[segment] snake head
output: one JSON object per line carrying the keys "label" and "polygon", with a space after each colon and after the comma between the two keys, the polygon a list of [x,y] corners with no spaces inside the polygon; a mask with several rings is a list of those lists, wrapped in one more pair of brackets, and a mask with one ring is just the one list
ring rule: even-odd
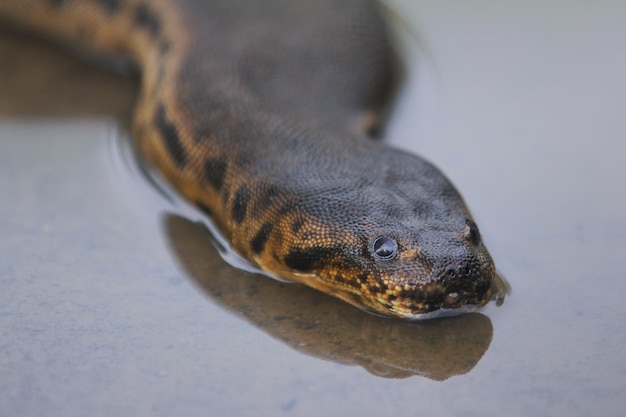
{"label": "snake head", "polygon": [[370,270],[366,285],[362,286],[363,290],[372,293],[365,302],[376,312],[405,318],[416,319],[470,311],[487,303],[492,297],[491,290],[496,279],[495,266],[483,243],[477,227],[473,220],[467,219],[463,222],[448,222],[445,228],[432,228],[392,236],[382,235],[374,238],[369,246]]}
{"label": "snake head", "polygon": [[379,315],[414,320],[457,314],[474,310],[484,305],[492,299],[503,296],[492,259],[483,244],[477,227],[471,219],[455,224],[446,223],[445,228],[434,229],[398,228],[371,232],[359,242],[352,240],[337,242],[330,247],[312,247],[305,251],[294,253],[284,260],[291,270],[282,277],[300,282],[342,299],[364,310]]}
{"label": "snake head", "polygon": [[288,166],[264,164],[264,176],[240,179],[227,195],[225,208],[209,209],[217,218],[218,229],[225,231],[224,247],[231,241],[233,250],[252,265],[252,270],[283,280],[298,282],[344,300],[362,309],[379,315],[413,320],[460,313],[481,307],[494,298],[502,299],[504,294],[492,259],[483,243],[480,233],[461,196],[447,178],[434,166],[421,158],[396,150],[380,147],[373,142],[356,142],[343,153],[327,153],[322,161],[308,159],[308,154],[295,147],[297,154],[287,155]]}
{"label": "snake head", "polygon": [[[431,164],[417,157],[395,150],[383,149],[374,157],[374,152],[364,152],[358,158],[353,148],[339,161],[330,161],[324,166],[332,167],[341,166],[347,172],[334,173],[329,169],[323,176],[287,177],[272,201],[282,209],[273,208],[275,222],[264,249],[252,261],[263,270],[279,278],[302,283],[344,300],[362,309],[376,314],[413,320],[470,311],[484,305],[493,297],[502,297],[493,261],[482,241],[481,235],[462,198],[451,183]],[[256,227],[248,240],[254,242],[262,229]],[[362,168],[362,159],[367,157],[367,169]],[[313,172],[305,167],[302,172]]]}

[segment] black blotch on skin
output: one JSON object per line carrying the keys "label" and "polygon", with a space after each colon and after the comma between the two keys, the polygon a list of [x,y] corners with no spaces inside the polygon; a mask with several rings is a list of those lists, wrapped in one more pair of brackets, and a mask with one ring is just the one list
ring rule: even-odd
{"label": "black blotch on skin", "polygon": [[202,212],[210,217],[211,215],[212,217],[212,210],[203,202],[199,200],[198,199],[195,203],[196,207],[198,207]]}
{"label": "black blotch on skin", "polygon": [[288,267],[294,270],[304,272],[308,272],[313,270],[315,266],[337,252],[338,248],[307,248],[305,249],[297,249],[293,250],[286,255],[283,260]]}
{"label": "black blotch on skin", "polygon": [[247,208],[249,203],[250,197],[248,189],[246,185],[242,185],[235,194],[231,214],[234,221],[239,224],[245,219],[246,215]]}
{"label": "black blotch on skin", "polygon": [[378,294],[383,292],[384,291],[383,288],[382,288],[375,286],[371,286],[370,288],[370,292],[374,294]]}
{"label": "black blotch on skin", "polygon": [[94,0],[101,8],[105,9],[108,13],[112,15],[117,13],[121,8],[121,5],[119,0]]}
{"label": "black blotch on skin", "polygon": [[304,224],[305,223],[304,219],[298,219],[294,221],[291,226],[291,229],[294,234],[298,234],[300,230]]}
{"label": "black blotch on skin", "polygon": [[161,133],[168,151],[176,165],[180,168],[183,168],[187,162],[187,158],[185,150],[182,145],[177,128],[166,118],[164,106],[160,105],[157,111],[155,119],[155,123],[158,129]]}
{"label": "black blotch on skin", "polygon": [[147,5],[142,3],[138,5],[135,11],[134,17],[134,21],[137,26],[147,29],[149,33],[152,38],[156,38],[160,35],[161,29],[161,21],[158,15],[153,12]]}
{"label": "black blotch on skin", "polygon": [[256,205],[257,209],[263,211],[269,208],[273,203],[275,198],[280,194],[280,188],[274,185],[270,185],[262,188],[259,193],[258,197],[256,200]]}
{"label": "black blotch on skin", "polygon": [[227,168],[227,163],[225,160],[218,158],[210,158],[205,161],[204,167],[204,171],[205,177],[212,186],[219,192],[223,186],[226,174]]}
{"label": "black blotch on skin", "polygon": [[272,231],[273,227],[272,223],[265,223],[260,229],[251,241],[250,244],[251,248],[254,253],[259,254],[263,251]]}
{"label": "black blotch on skin", "polygon": [[299,207],[296,202],[295,204],[285,204],[281,205],[278,209],[277,215],[280,216],[290,214],[299,208]]}
{"label": "black blotch on skin", "polygon": [[237,154],[237,155],[235,159],[235,164],[239,167],[244,168],[250,165],[254,162],[254,158],[252,156],[249,152],[242,151]]}

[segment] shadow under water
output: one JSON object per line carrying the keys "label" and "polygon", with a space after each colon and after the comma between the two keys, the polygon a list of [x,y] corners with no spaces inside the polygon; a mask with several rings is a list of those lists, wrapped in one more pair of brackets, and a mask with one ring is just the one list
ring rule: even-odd
{"label": "shadow under water", "polygon": [[347,304],[302,285],[284,283],[256,275],[234,270],[223,262],[212,246],[212,236],[202,223],[194,223],[177,215],[168,214],[164,219],[164,229],[175,257],[188,274],[210,298],[237,315],[241,316],[260,329],[298,351],[315,357],[348,365],[359,365],[374,375],[390,378],[404,378],[414,375],[420,375],[435,380],[444,380],[470,371],[485,353],[491,342],[493,330],[490,319],[482,314],[474,313],[422,322],[408,322],[378,317],[363,312]]}

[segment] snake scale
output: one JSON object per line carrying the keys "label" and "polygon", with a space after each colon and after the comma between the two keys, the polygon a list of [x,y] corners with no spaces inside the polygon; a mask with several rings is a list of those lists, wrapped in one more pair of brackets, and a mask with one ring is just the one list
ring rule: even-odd
{"label": "snake scale", "polygon": [[142,72],[141,87],[133,123],[134,148],[143,160],[159,172],[182,196],[208,215],[235,251],[255,267],[276,278],[308,285],[375,314],[410,319],[427,318],[439,313],[480,307],[494,297],[495,268],[462,197],[438,169],[420,157],[392,148],[371,137],[393,92],[397,74],[392,44],[378,4],[370,0],[0,0],[0,18],[38,33],[87,48],[97,54],[123,54],[132,57]]}

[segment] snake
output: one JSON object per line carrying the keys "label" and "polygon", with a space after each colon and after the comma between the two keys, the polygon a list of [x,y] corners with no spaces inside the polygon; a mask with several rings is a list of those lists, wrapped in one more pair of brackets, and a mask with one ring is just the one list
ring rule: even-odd
{"label": "snake", "polygon": [[437,167],[423,158],[389,145],[377,138],[398,83],[398,55],[380,3],[367,0],[0,0],[0,19],[96,56],[128,56],[139,68],[141,86],[132,123],[132,145],[140,159],[176,190],[183,198],[208,217],[233,251],[251,266],[276,279],[305,284],[373,314],[411,320],[476,309],[493,300],[498,274],[477,226],[459,192]]}

